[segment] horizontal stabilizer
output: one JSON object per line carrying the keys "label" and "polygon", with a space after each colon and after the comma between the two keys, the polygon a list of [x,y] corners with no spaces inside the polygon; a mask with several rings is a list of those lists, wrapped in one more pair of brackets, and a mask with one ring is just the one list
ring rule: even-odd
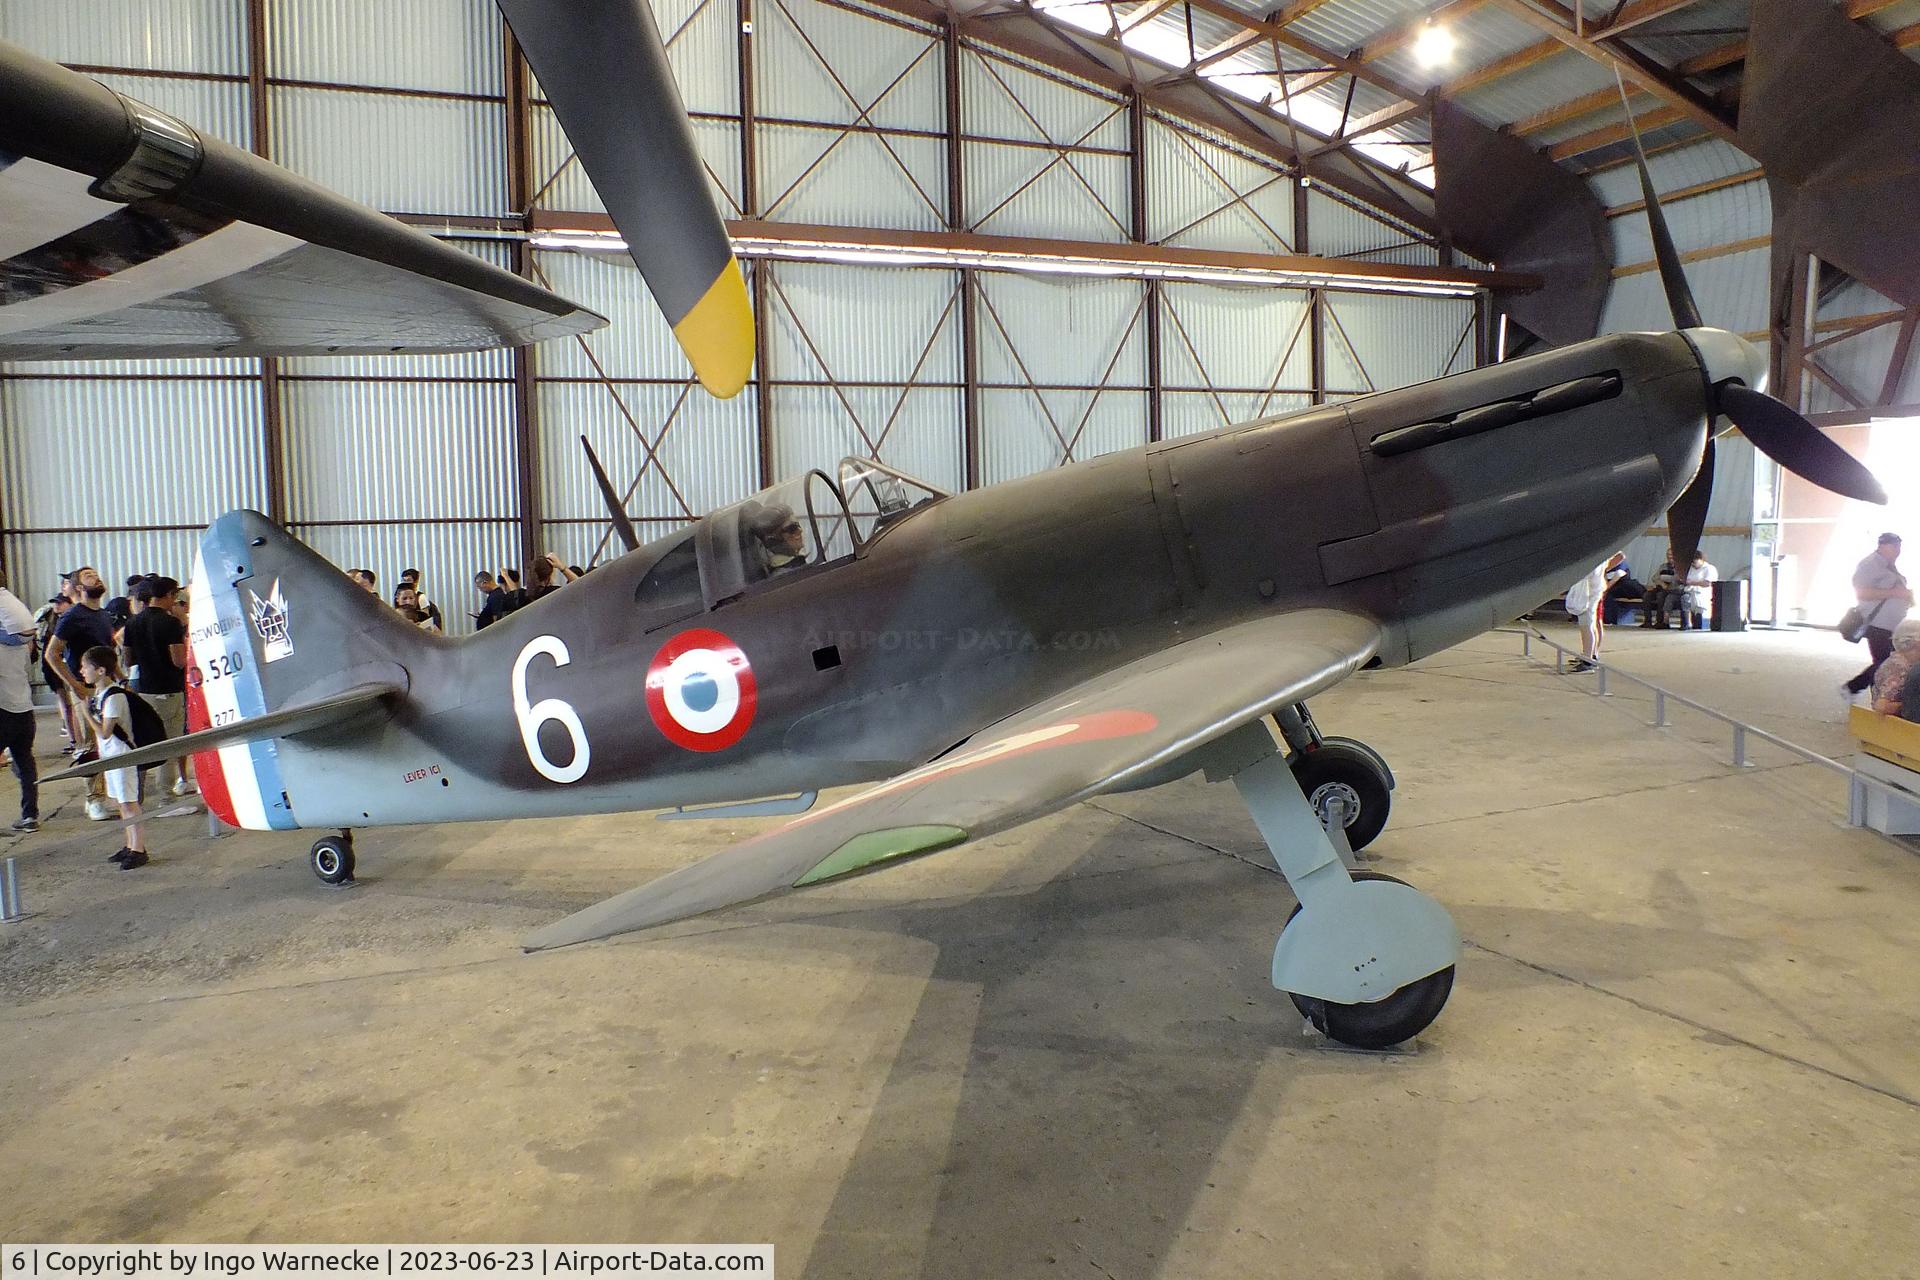
{"label": "horizontal stabilizer", "polygon": [[114,769],[149,766],[168,760],[232,745],[310,732],[348,719],[386,699],[405,694],[405,686],[387,681],[360,684],[341,692],[314,700],[292,703],[273,712],[178,737],[103,760],[97,760],[45,777],[46,782],[91,776]]}

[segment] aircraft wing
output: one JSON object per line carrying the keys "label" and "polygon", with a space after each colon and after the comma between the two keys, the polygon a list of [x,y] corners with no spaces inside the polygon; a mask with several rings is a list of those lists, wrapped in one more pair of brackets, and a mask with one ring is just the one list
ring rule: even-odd
{"label": "aircraft wing", "polygon": [[175,120],[78,73],[0,41],[0,360],[99,358],[362,354],[481,350],[586,332],[605,319],[494,265]]}
{"label": "aircraft wing", "polygon": [[658,925],[879,867],[1005,830],[1091,797],[1155,778],[1205,743],[1337,683],[1369,660],[1382,639],[1378,623],[1346,612],[1311,608],[1248,622],[1168,648],[1044,700],[977,733],[962,747],[920,768],[794,819],[781,827],[547,926],[525,941],[527,950],[544,950]]}

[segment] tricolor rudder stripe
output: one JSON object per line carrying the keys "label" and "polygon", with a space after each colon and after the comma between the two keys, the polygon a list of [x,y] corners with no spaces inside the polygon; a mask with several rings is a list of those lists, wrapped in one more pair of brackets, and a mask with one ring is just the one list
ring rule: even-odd
{"label": "tricolor rudder stripe", "polygon": [[[265,587],[266,601],[259,602],[253,578],[234,580],[247,552],[223,519],[208,530],[197,555],[190,593],[189,638],[193,660],[189,676],[189,713],[203,718],[207,728],[265,715],[268,710],[257,667],[271,644],[287,644],[287,609],[276,582]],[[203,792],[216,813],[228,824],[248,829],[291,829],[298,826],[278,768],[276,743],[272,739],[218,748],[196,756]]]}

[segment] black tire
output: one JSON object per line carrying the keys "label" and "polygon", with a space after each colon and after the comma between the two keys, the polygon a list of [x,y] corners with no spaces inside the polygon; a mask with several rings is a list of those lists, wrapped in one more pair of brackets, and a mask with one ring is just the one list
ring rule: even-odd
{"label": "black tire", "polygon": [[1358,813],[1351,813],[1345,829],[1349,847],[1356,852],[1370,844],[1386,826],[1391,808],[1391,791],[1388,779],[1372,756],[1350,744],[1330,739],[1318,748],[1299,753],[1290,765],[1303,793],[1319,812],[1324,792],[1333,788],[1345,788],[1349,799],[1358,803]]}
{"label": "black tire", "polygon": [[351,842],[338,837],[329,836],[316,841],[310,852],[310,866],[314,873],[321,881],[330,885],[339,885],[352,881],[354,877],[355,858]]}
{"label": "black tire", "polygon": [[[1450,996],[1456,969],[1451,966],[1402,987],[1381,1001],[1357,1004],[1341,1004],[1287,992],[1296,1009],[1320,1032],[1341,1043],[1364,1050],[1383,1050],[1411,1039],[1435,1021]],[[1353,880],[1379,880],[1405,884],[1396,877],[1378,872],[1362,871],[1353,873]],[[1302,908],[1298,903],[1288,917],[1289,924]]]}

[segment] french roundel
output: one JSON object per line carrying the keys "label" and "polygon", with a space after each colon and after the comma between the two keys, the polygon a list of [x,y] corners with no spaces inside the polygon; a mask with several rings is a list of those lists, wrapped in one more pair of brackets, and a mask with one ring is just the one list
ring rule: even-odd
{"label": "french roundel", "polygon": [[707,752],[722,750],[740,740],[752,723],[757,703],[757,686],[749,662],[738,646],[722,633],[708,629],[692,629],[675,636],[656,653],[648,668],[645,690],[647,706],[654,723],[669,740],[686,749]]}

